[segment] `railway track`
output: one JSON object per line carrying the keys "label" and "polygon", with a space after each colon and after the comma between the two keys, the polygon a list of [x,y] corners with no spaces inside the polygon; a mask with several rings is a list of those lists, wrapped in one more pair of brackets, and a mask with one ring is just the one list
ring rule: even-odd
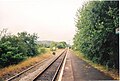
{"label": "railway track", "polygon": [[61,55],[48,66],[44,71],[37,76],[35,78],[33,81],[55,81],[58,73],[60,69],[60,67],[61,67],[67,52],[67,50],[65,50]]}
{"label": "railway track", "polygon": [[[38,66],[45,62],[46,61],[48,60],[46,59],[42,61],[37,63],[37,64],[34,65],[28,68],[17,74],[13,76],[6,80],[4,81],[17,81],[17,78],[21,77],[21,75],[29,71],[37,66]],[[48,57],[48,59],[49,59],[49,58]]]}
{"label": "railway track", "polygon": [[[58,73],[64,59],[67,51],[67,49],[66,49],[59,55],[55,57],[57,58],[55,58],[48,64],[47,65],[41,72],[38,73],[40,74],[35,75],[35,77],[30,80],[21,80],[24,81],[55,81],[57,73]],[[22,75],[33,68],[40,64],[44,63],[46,60],[43,61],[43,62],[35,64],[35,65],[29,68],[14,76],[4,81],[22,81],[17,78],[21,78],[21,74]]]}

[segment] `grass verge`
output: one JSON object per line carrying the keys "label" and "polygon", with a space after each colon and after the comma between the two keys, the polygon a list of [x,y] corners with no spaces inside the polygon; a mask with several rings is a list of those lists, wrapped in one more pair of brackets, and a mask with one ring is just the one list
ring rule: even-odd
{"label": "grass verge", "polygon": [[113,69],[109,68],[109,69],[102,65],[94,63],[86,58],[83,54],[78,51],[71,51],[75,53],[74,54],[78,56],[78,57],[86,62],[95,68],[99,70],[107,75],[108,75],[115,79],[115,80],[119,80],[119,72],[115,69]]}
{"label": "grass verge", "polygon": [[36,63],[37,63],[51,56],[50,51],[51,50],[47,49],[47,52],[43,54],[41,54],[35,57],[28,58],[28,59],[24,61],[19,63],[20,64],[14,65],[13,65],[0,69],[0,76],[1,80],[0,78],[1,81],[3,78],[3,80],[11,76],[15,75],[15,74],[20,72],[29,67],[35,64]]}

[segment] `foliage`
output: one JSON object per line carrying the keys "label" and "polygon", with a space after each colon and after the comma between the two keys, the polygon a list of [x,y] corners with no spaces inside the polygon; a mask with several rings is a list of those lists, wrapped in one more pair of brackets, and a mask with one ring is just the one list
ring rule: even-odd
{"label": "foliage", "polygon": [[38,50],[39,53],[45,53],[46,51],[45,47],[39,45]]}
{"label": "foliage", "polygon": [[41,46],[47,48],[51,48],[49,49],[53,50],[53,47],[60,49],[65,48],[68,46],[66,42],[62,41],[61,42],[49,41],[40,41],[37,43]]}
{"label": "foliage", "polygon": [[[19,33],[16,35],[3,34],[5,35],[1,36],[0,43],[0,67],[3,67],[8,66],[14,64],[16,64],[22,61],[28,57],[35,56],[39,53],[38,50],[38,45],[36,44],[37,38],[38,38],[36,34],[31,34],[33,35],[26,33],[28,32],[20,32],[22,33]],[[41,49],[42,50],[41,52],[45,51],[42,49]]]}
{"label": "foliage", "polygon": [[53,42],[53,40],[50,44],[50,49],[51,51],[55,51],[57,49],[55,48],[62,49],[63,49],[67,47],[67,43],[63,41],[61,42]]}
{"label": "foliage", "polygon": [[51,51],[55,51],[56,49],[57,43],[55,42],[51,42],[50,45],[50,49]]}
{"label": "foliage", "polygon": [[87,3],[82,7],[82,9],[77,10],[76,21],[76,26],[78,30],[77,31],[76,35],[74,37],[74,48],[77,50],[81,51],[86,57],[94,62],[104,65],[107,67],[112,68],[119,68],[119,38],[118,34],[115,33],[115,29],[119,27],[119,2],[117,1],[91,1]]}
{"label": "foliage", "polygon": [[58,41],[57,46],[59,49],[64,48],[66,48],[67,45],[66,42],[59,42]]}

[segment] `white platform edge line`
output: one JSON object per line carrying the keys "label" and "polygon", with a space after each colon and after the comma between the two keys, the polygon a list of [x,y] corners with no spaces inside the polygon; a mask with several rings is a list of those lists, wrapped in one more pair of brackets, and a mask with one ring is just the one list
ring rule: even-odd
{"label": "white platform edge line", "polygon": [[[62,81],[62,77],[65,65],[67,56],[67,54],[66,54],[63,64],[62,68],[61,69],[60,75],[59,76],[58,81]],[[68,51],[67,52],[68,54]]]}

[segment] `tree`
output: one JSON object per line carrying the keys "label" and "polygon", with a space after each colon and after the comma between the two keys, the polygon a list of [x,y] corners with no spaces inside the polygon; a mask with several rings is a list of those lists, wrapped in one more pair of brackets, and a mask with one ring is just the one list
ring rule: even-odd
{"label": "tree", "polygon": [[[27,32],[20,32],[22,33],[18,33],[19,40],[23,42],[20,42],[20,44],[21,44],[25,47],[26,47],[25,51],[23,48],[25,54],[27,54],[27,56],[34,56],[39,53],[38,52],[36,49],[37,47],[36,41],[37,39],[38,38],[36,34],[30,35],[31,34],[27,34]],[[23,47],[20,47],[21,50]]]}
{"label": "tree", "polygon": [[[36,56],[38,53],[38,45],[36,44],[37,38],[38,38],[36,34],[31,35],[31,34],[26,33],[28,32],[20,32],[22,33],[18,33],[18,35],[10,35],[5,33],[5,34],[1,36],[0,43],[0,67],[4,67],[14,64],[16,64],[24,60],[28,57]],[[43,50],[43,48],[41,52],[45,51]]]}
{"label": "tree", "polygon": [[57,43],[57,47],[61,49],[62,48],[66,48],[67,45],[66,42],[62,41],[64,42],[59,42]]}
{"label": "tree", "polygon": [[91,1],[87,3],[82,7],[82,9],[77,10],[76,21],[76,26],[78,30],[76,35],[74,37],[74,47],[78,50],[85,54],[85,56],[94,62],[105,65],[107,67],[118,68],[119,64],[118,59],[119,61],[118,55],[119,57],[119,48],[118,43],[119,45],[118,35],[115,34],[115,29],[119,27],[119,2],[117,1]]}

